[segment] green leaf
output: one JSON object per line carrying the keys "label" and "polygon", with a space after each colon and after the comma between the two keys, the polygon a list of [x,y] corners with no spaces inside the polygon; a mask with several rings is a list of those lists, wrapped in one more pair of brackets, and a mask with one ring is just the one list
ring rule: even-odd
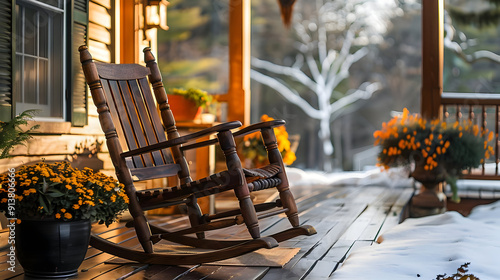
{"label": "green leaf", "polygon": [[43,209],[47,212],[51,212],[51,208],[50,210],[48,206],[47,208],[47,205],[44,200],[43,197],[44,196],[39,196],[39,203],[42,208]]}
{"label": "green leaf", "polygon": [[56,192],[50,192],[46,193],[46,195],[54,198],[60,197],[64,196],[64,194],[59,192],[60,193]]}
{"label": "green leaf", "polygon": [[60,191],[56,189],[51,189],[45,194],[47,195],[55,198],[56,197],[61,197],[65,195],[65,194]]}

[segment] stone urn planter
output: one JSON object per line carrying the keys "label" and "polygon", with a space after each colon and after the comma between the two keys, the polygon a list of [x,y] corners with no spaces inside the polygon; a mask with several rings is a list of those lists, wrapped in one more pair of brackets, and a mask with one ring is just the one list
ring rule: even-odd
{"label": "stone urn planter", "polygon": [[416,182],[420,183],[420,190],[418,194],[412,197],[410,205],[410,217],[421,217],[443,213],[447,210],[447,198],[443,191],[445,179],[446,179],[446,170],[441,167],[436,168],[432,170],[425,170],[424,165],[417,164],[414,171],[409,175],[414,178]]}

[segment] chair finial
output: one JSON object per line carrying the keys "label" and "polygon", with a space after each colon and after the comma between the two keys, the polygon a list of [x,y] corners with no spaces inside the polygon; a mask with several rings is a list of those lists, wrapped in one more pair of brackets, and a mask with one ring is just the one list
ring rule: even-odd
{"label": "chair finial", "polygon": [[155,59],[154,55],[153,55],[150,47],[146,47],[143,49],[144,55],[144,61],[147,63],[153,61],[155,61]]}
{"label": "chair finial", "polygon": [[93,58],[92,57],[89,51],[88,52],[88,47],[85,45],[81,45],[78,49],[78,50],[80,53],[80,62],[83,63],[87,61],[92,61]]}

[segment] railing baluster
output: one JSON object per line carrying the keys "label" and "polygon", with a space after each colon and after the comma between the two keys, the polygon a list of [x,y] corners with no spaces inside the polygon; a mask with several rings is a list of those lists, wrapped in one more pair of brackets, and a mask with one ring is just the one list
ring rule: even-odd
{"label": "railing baluster", "polygon": [[[470,172],[464,173],[464,178],[471,179],[483,179],[496,180],[500,179],[500,143],[499,139],[500,129],[500,94],[490,94],[474,93],[470,94],[466,93],[447,93],[442,94],[441,99],[441,103],[443,110],[443,118],[448,121],[451,121],[450,117],[454,114],[457,121],[460,121],[468,117],[463,115],[464,110],[469,110],[468,115],[469,119],[477,124],[481,123],[482,128],[488,128],[487,117],[488,119],[488,107],[491,107],[495,113],[494,119],[490,114],[491,121],[495,120],[494,129],[491,124],[489,127],[495,133],[494,138],[495,159],[489,161],[488,165],[495,164],[494,172],[486,172],[487,165],[486,160],[482,165],[480,173],[478,169],[476,174]],[[481,117],[477,116],[476,112],[474,111],[479,105],[481,109]],[[450,112],[451,108],[456,108],[456,112]]]}

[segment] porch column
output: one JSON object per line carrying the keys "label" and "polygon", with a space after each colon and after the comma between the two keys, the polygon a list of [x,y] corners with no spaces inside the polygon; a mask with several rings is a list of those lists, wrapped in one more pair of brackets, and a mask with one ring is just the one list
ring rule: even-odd
{"label": "porch column", "polygon": [[422,77],[421,100],[421,113],[424,118],[430,119],[439,117],[441,101],[441,95],[443,87],[443,37],[444,33],[443,28],[443,0],[422,0]]}
{"label": "porch column", "polygon": [[229,90],[227,95],[223,95],[220,101],[226,101],[228,105],[228,121],[234,121],[239,120],[245,125],[250,125],[250,33],[251,29],[250,24],[250,19],[251,9],[250,0],[230,0],[229,6]]}

